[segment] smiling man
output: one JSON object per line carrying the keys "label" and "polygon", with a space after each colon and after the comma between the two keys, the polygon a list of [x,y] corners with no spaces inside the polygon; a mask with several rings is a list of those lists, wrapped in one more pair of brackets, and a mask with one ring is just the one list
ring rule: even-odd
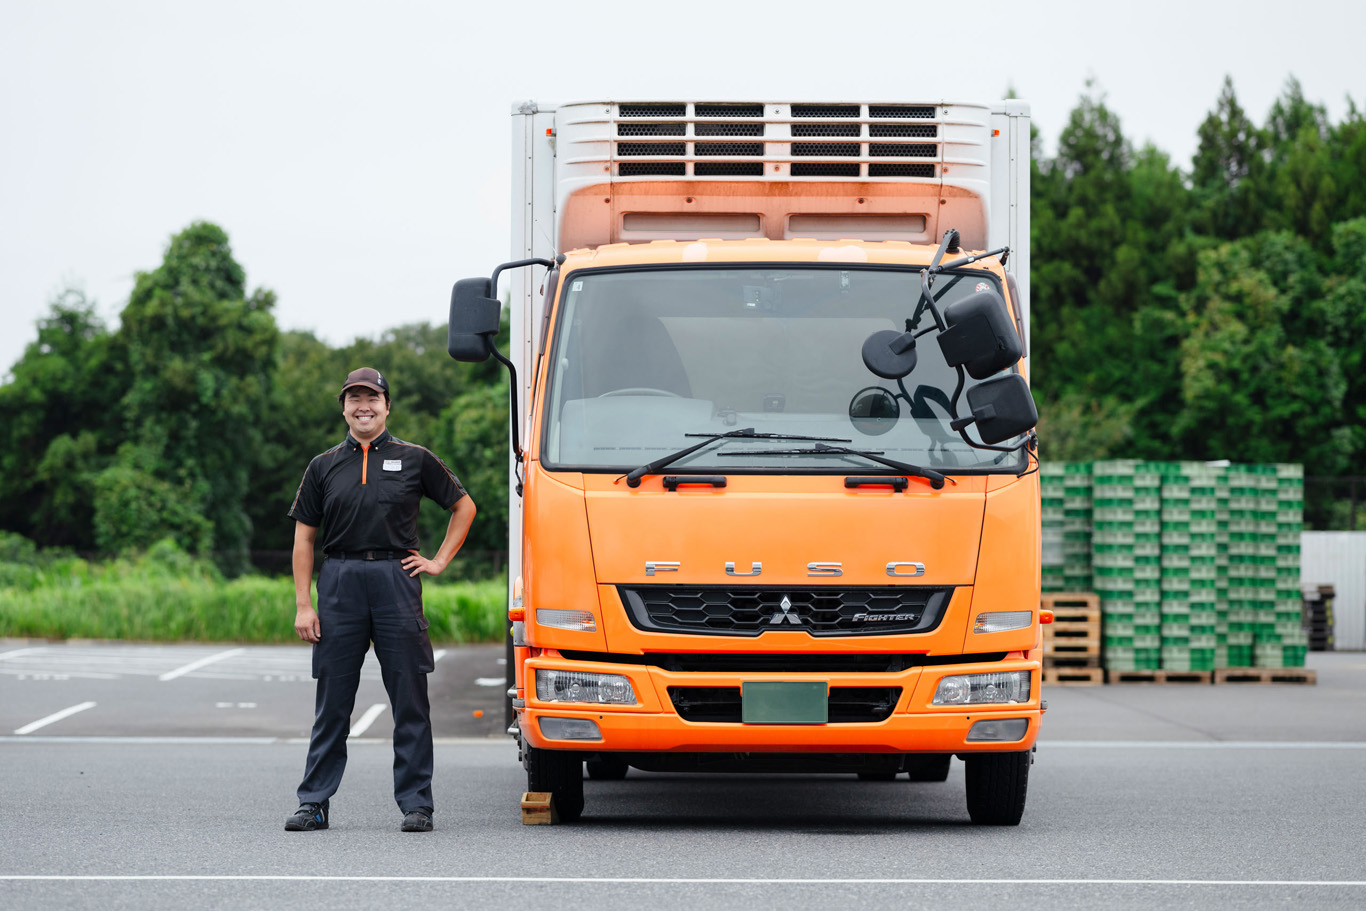
{"label": "smiling man", "polygon": [[[386,428],[390,405],[389,383],[378,370],[361,368],[349,373],[338,396],[349,432],[344,441],[311,460],[288,515],[297,520],[292,562],[296,591],[296,634],[313,645],[312,672],[317,681],[315,717],[303,780],[298,789],[299,809],[285,821],[287,831],[310,831],[329,827],[330,797],[337,791],[345,768],[350,721],[365,654],[373,642],[394,718],[394,796],[404,816],[401,831],[424,832],[433,829],[433,751],[427,676],[433,669],[433,655],[422,605],[420,574],[441,574],[462,545],[475,514],[474,504],[454,474],[428,449],[394,438]],[[431,560],[420,556],[416,521],[423,496],[452,512],[443,541]],[[324,562],[317,581],[318,607],[314,609],[311,591],[315,542],[322,526]]]}

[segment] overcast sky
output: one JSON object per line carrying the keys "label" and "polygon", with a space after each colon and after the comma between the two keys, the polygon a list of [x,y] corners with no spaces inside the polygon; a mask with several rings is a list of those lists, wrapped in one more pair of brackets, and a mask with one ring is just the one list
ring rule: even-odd
{"label": "overcast sky", "polygon": [[82,287],[113,326],[138,272],[157,267],[170,236],[199,219],[225,228],[251,285],[275,290],[281,327],[310,330],[334,345],[410,321],[444,322],[452,280],[489,271],[508,256],[509,111],[516,101],[651,100],[995,100],[1011,86],[1029,103],[1049,153],[1090,77],[1137,146],[1149,140],[1188,169],[1199,123],[1214,106],[1225,74],[1232,75],[1241,104],[1259,124],[1292,73],[1336,121],[1345,114],[1347,97],[1366,103],[1366,68],[1359,57],[1366,7],[1360,2],[1080,2],[748,2],[461,3],[435,2],[117,0],[0,0],[0,375],[18,359],[54,294],[68,282]]}

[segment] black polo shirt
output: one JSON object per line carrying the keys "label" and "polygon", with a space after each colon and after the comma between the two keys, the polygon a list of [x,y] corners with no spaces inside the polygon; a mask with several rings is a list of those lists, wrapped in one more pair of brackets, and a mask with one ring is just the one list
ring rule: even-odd
{"label": "black polo shirt", "polygon": [[421,499],[424,495],[448,510],[467,493],[456,477],[439,458],[426,448],[394,438],[387,430],[365,447],[348,434],[343,442],[314,458],[307,467],[288,515],[309,526],[324,528],[323,545],[324,554],[347,553],[374,550],[404,551],[418,548],[417,520]]}

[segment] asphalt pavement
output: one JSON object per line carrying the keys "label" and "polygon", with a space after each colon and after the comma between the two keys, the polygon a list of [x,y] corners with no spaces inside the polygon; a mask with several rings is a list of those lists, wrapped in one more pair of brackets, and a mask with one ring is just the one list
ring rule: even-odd
{"label": "asphalt pavement", "polygon": [[1363,907],[1366,899],[1362,852],[1366,806],[1366,654],[1310,654],[1318,685],[1052,687],[1023,824],[1003,829],[972,827],[965,811],[961,762],[944,784],[858,781],[851,776],[700,776],[638,773],[620,782],[588,781],[585,819],[573,826],[522,827],[517,802],[526,782],[513,743],[501,734],[504,667],[498,647],[448,648],[435,671],[437,831],[402,834],[391,793],[388,711],[376,669],[368,664],[353,723],[350,765],[327,832],[285,833],[313,709],[306,648],[10,642],[0,643],[0,908],[247,908],[318,904],[387,909],[406,906],[606,908],[996,908],[1006,902],[1027,907]]}

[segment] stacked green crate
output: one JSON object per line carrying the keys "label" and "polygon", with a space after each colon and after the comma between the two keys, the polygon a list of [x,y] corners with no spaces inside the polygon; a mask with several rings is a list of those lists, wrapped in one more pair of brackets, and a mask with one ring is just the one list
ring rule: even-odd
{"label": "stacked green crate", "polygon": [[1274,632],[1274,600],[1261,574],[1261,484],[1255,465],[1235,464],[1228,467],[1227,533],[1230,640],[1230,666],[1252,666],[1256,654],[1255,644]]}
{"label": "stacked green crate", "polygon": [[1192,648],[1202,649],[1199,658],[1202,664],[1209,663],[1212,668],[1223,668],[1229,665],[1228,648],[1227,531],[1220,532],[1219,512],[1221,507],[1220,492],[1223,491],[1223,508],[1227,510],[1227,489],[1223,468],[1203,463],[1189,463],[1190,490],[1189,549],[1193,638]]}
{"label": "stacked green crate", "polygon": [[1208,469],[1200,463],[1183,462],[1163,464],[1161,498],[1161,598],[1162,668],[1187,672],[1213,670],[1216,662],[1217,628],[1216,569],[1213,542],[1203,540],[1208,534],[1197,537],[1191,527],[1196,511],[1192,503]]}
{"label": "stacked green crate", "polygon": [[1042,547],[1041,552],[1041,587],[1043,592],[1065,592],[1063,539],[1064,531],[1064,476],[1068,464],[1060,462],[1040,462]]}
{"label": "stacked green crate", "polygon": [[1218,576],[1217,596],[1224,607],[1226,622],[1226,667],[1248,667],[1252,665],[1255,611],[1249,602],[1234,597],[1248,592],[1232,587],[1235,579],[1242,581],[1233,568],[1230,548],[1233,546],[1230,532],[1231,466],[1226,466],[1216,477],[1216,545]]}
{"label": "stacked green crate", "polygon": [[1139,463],[1130,459],[1093,462],[1091,476],[1093,589],[1100,598],[1102,611],[1104,665],[1109,670],[1149,669],[1148,659],[1140,663],[1134,641],[1135,625],[1135,539],[1134,480]]}
{"label": "stacked green crate", "polygon": [[1274,528],[1274,566],[1275,570],[1274,607],[1276,642],[1258,643],[1256,656],[1258,666],[1281,667],[1303,667],[1308,645],[1308,636],[1303,627],[1303,605],[1300,587],[1300,555],[1299,540],[1303,525],[1303,465],[1282,464],[1274,466],[1276,484],[1274,501],[1276,515],[1267,517],[1268,528]]}
{"label": "stacked green crate", "polygon": [[1063,580],[1066,592],[1090,592],[1093,584],[1092,555],[1092,466],[1090,462],[1066,463],[1063,479],[1064,512],[1063,529]]}
{"label": "stacked green crate", "polygon": [[[1135,546],[1134,593],[1135,653],[1137,670],[1161,668],[1164,642],[1162,607],[1163,603],[1161,492],[1164,463],[1140,462],[1135,466],[1134,483],[1134,536]],[[1182,642],[1172,643],[1180,648]]]}

